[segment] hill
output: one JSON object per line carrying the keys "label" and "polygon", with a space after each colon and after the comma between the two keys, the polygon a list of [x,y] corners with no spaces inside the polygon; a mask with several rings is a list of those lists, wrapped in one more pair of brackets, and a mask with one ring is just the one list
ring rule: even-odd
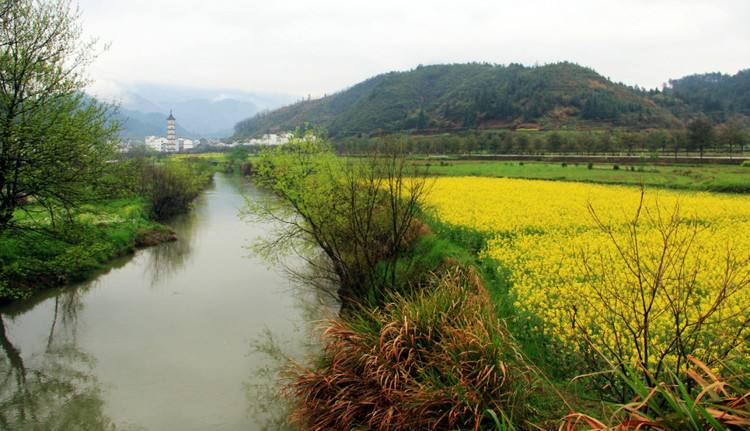
{"label": "hill", "polygon": [[750,116],[750,68],[733,75],[718,73],[696,74],[669,81],[669,85],[664,91],[665,100],[662,105],[668,107],[677,115],[686,116],[703,113],[716,122],[723,122],[735,115]]}
{"label": "hill", "polygon": [[570,63],[560,63],[541,66],[470,64],[421,66],[407,72],[393,72],[379,75],[338,93],[319,99],[299,102],[274,111],[262,113],[235,125],[235,138],[243,138],[269,132],[292,130],[307,122],[326,128],[332,136],[344,136],[362,133],[386,133],[400,131],[416,131],[457,130],[471,128],[534,127],[552,128],[569,127],[670,127],[680,123],[673,113],[653,101],[646,92],[613,82],[590,69]]}

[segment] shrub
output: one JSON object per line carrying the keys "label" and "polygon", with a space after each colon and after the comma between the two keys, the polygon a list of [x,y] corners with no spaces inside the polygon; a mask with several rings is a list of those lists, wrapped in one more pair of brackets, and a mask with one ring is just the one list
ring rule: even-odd
{"label": "shrub", "polygon": [[484,429],[497,423],[494,418],[511,418],[515,423],[528,417],[527,397],[533,392],[535,381],[493,308],[491,299],[473,270],[454,267],[434,277],[431,284],[410,296],[395,295],[385,307],[364,309],[328,323],[323,334],[324,349],[322,360],[313,369],[295,365],[287,374],[291,379],[286,391],[292,406],[292,420],[310,430],[353,429],[394,430],[415,429]]}
{"label": "shrub", "polygon": [[593,163],[589,162],[587,165],[587,169],[592,170],[594,166]]}
{"label": "shrub", "polygon": [[561,165],[561,167],[565,168],[566,166],[567,168],[567,163],[563,162]]}
{"label": "shrub", "polygon": [[165,164],[148,164],[143,167],[142,174],[142,192],[146,199],[150,217],[156,220],[164,220],[175,215],[186,211],[205,185],[210,179],[210,174],[196,165],[188,162],[180,162]]}
{"label": "shrub", "polygon": [[613,166],[613,170],[619,170],[620,168],[618,164],[614,164]]}

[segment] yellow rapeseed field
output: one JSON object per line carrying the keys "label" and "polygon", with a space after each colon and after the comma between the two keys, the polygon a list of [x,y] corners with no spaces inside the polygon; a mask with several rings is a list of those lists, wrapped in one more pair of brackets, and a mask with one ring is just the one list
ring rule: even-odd
{"label": "yellow rapeseed field", "polygon": [[[685,355],[693,354],[709,362],[733,353],[747,354],[750,293],[750,198],[741,196],[649,190],[642,195],[639,188],[577,183],[469,177],[437,178],[428,200],[440,219],[448,223],[484,231],[492,237],[483,253],[509,271],[512,284],[511,295],[519,312],[542,319],[543,325],[537,328],[579,351],[591,351],[591,345],[611,358],[650,368],[682,366]],[[638,223],[632,223],[640,207]]]}

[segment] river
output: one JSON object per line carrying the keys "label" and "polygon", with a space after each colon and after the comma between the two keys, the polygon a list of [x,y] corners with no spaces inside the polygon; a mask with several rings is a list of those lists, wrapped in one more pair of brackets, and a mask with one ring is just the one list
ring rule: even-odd
{"label": "river", "polygon": [[180,240],[146,249],[119,261],[87,283],[49,291],[31,300],[0,309],[0,429],[171,430],[259,430],[267,418],[255,414],[276,402],[256,393],[253,386],[264,387],[261,371],[274,364],[265,356],[254,352],[253,345],[264,341],[262,334],[269,331],[291,355],[300,356],[308,349],[309,333],[304,329],[315,301],[300,292],[284,273],[269,268],[266,262],[251,255],[247,248],[256,237],[269,234],[270,226],[241,220],[237,212],[245,203],[245,197],[256,200],[263,193],[238,178],[217,174],[211,187],[197,199],[194,210],[170,223]]}

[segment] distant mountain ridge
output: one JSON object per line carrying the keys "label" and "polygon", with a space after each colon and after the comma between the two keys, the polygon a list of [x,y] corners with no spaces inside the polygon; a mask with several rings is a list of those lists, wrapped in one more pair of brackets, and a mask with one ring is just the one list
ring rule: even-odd
{"label": "distant mountain ridge", "polygon": [[671,112],[657,105],[644,94],[630,87],[614,83],[590,69],[570,63],[559,63],[542,66],[471,64],[421,66],[407,72],[392,72],[376,76],[343,91],[320,99],[300,102],[269,113],[264,113],[238,123],[235,129],[236,136],[243,137],[268,132],[293,129],[306,122],[325,127],[334,136],[361,133],[393,132],[407,130],[451,130],[465,128],[517,127],[526,124],[544,127],[557,127],[565,125],[579,125],[594,126],[604,124],[631,126],[667,127],[678,122]]}
{"label": "distant mountain ridge", "polygon": [[227,137],[233,135],[233,126],[239,121],[255,114],[261,110],[276,108],[294,100],[293,96],[267,93],[255,93],[233,90],[199,89],[169,86],[140,84],[123,87],[107,102],[114,103],[119,106],[117,117],[122,126],[121,135],[126,138],[141,139],[148,135],[166,135],[166,118],[171,110],[177,119],[177,135],[191,138],[205,137],[210,138]]}
{"label": "distant mountain ridge", "polygon": [[[584,128],[625,127],[637,129],[679,127],[687,117],[696,113],[698,103],[685,96],[694,90],[686,88],[693,81],[672,80],[672,87],[662,92],[654,90],[649,91],[613,82],[592,69],[566,62],[538,66],[482,64],[478,63],[420,66],[410,71],[385,73],[371,78],[342,91],[320,99],[303,101],[269,112],[264,112],[239,122],[235,127],[235,138],[246,138],[265,133],[292,130],[306,123],[323,127],[334,137],[376,133],[445,131],[478,128]],[[722,76],[718,80],[725,88],[740,89],[749,82],[744,76],[734,77]],[[738,96],[731,106],[744,106],[745,99]]]}

